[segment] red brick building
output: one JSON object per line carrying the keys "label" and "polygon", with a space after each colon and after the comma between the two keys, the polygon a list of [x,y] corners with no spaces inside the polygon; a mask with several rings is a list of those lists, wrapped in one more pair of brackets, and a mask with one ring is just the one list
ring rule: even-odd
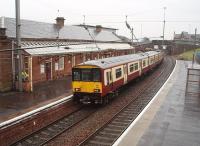
{"label": "red brick building", "polygon": [[[34,85],[51,80],[55,80],[64,78],[66,76],[71,75],[71,68],[77,64],[84,62],[84,61],[109,57],[112,56],[116,56],[133,53],[134,49],[128,43],[124,43],[116,34],[116,29],[111,28],[107,28],[99,26],[92,26],[78,25],[76,26],[64,25],[64,18],[61,17],[56,19],[56,23],[54,24],[32,21],[26,20],[22,20],[21,31],[22,42],[23,56],[23,86],[25,91],[33,91]],[[18,83],[17,66],[18,59],[17,52],[10,50],[15,50],[15,19],[11,18],[7,18],[1,17],[0,22],[1,22],[0,35],[0,92],[6,91],[17,88]]]}

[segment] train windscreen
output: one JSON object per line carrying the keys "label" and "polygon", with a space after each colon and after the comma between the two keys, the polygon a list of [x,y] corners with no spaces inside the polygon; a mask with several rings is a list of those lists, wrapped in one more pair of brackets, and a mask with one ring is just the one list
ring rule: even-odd
{"label": "train windscreen", "polygon": [[88,82],[92,81],[96,82],[100,81],[100,69],[94,68],[90,69],[82,68],[84,69],[76,68],[77,69],[73,69],[72,73],[73,71],[72,77],[73,81],[83,81]]}

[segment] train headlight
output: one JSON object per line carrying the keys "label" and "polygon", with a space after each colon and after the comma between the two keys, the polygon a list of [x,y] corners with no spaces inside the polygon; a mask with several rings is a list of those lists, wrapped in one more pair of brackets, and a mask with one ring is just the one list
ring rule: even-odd
{"label": "train headlight", "polygon": [[94,89],[94,92],[99,93],[100,91],[100,89]]}
{"label": "train headlight", "polygon": [[75,90],[76,92],[81,91],[80,88],[75,88]]}

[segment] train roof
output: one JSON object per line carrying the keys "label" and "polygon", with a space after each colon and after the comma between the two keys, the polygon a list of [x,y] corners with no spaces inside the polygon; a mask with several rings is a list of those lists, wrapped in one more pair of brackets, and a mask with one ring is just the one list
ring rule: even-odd
{"label": "train roof", "polygon": [[140,59],[143,59],[149,56],[152,56],[160,53],[161,52],[153,51],[149,51],[149,52],[134,54],[119,56],[112,57],[106,58],[95,60],[87,61],[78,65],[77,67],[79,66],[86,65],[90,65],[105,69],[105,68],[109,68],[110,67],[115,66],[126,63],[136,61]]}

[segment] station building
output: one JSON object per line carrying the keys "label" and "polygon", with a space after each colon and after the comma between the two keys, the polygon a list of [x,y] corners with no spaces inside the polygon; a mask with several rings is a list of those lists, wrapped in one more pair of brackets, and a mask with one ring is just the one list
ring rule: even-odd
{"label": "station building", "polygon": [[[21,20],[21,47],[23,51],[22,57],[23,59],[22,63],[23,69],[23,87],[24,91],[30,92],[34,90],[34,86],[38,86],[43,83],[56,80],[63,80],[66,76],[71,75],[71,71],[72,67],[78,64],[88,60],[92,60],[114,56],[117,56],[134,53],[134,48],[128,43],[123,41],[116,33],[117,29],[111,28],[103,27],[99,25],[95,26],[87,25],[64,25],[65,18],[61,17],[56,18],[56,23],[49,23],[26,20]],[[0,17],[0,92],[18,89],[18,58],[16,47],[16,33],[15,18]]]}

